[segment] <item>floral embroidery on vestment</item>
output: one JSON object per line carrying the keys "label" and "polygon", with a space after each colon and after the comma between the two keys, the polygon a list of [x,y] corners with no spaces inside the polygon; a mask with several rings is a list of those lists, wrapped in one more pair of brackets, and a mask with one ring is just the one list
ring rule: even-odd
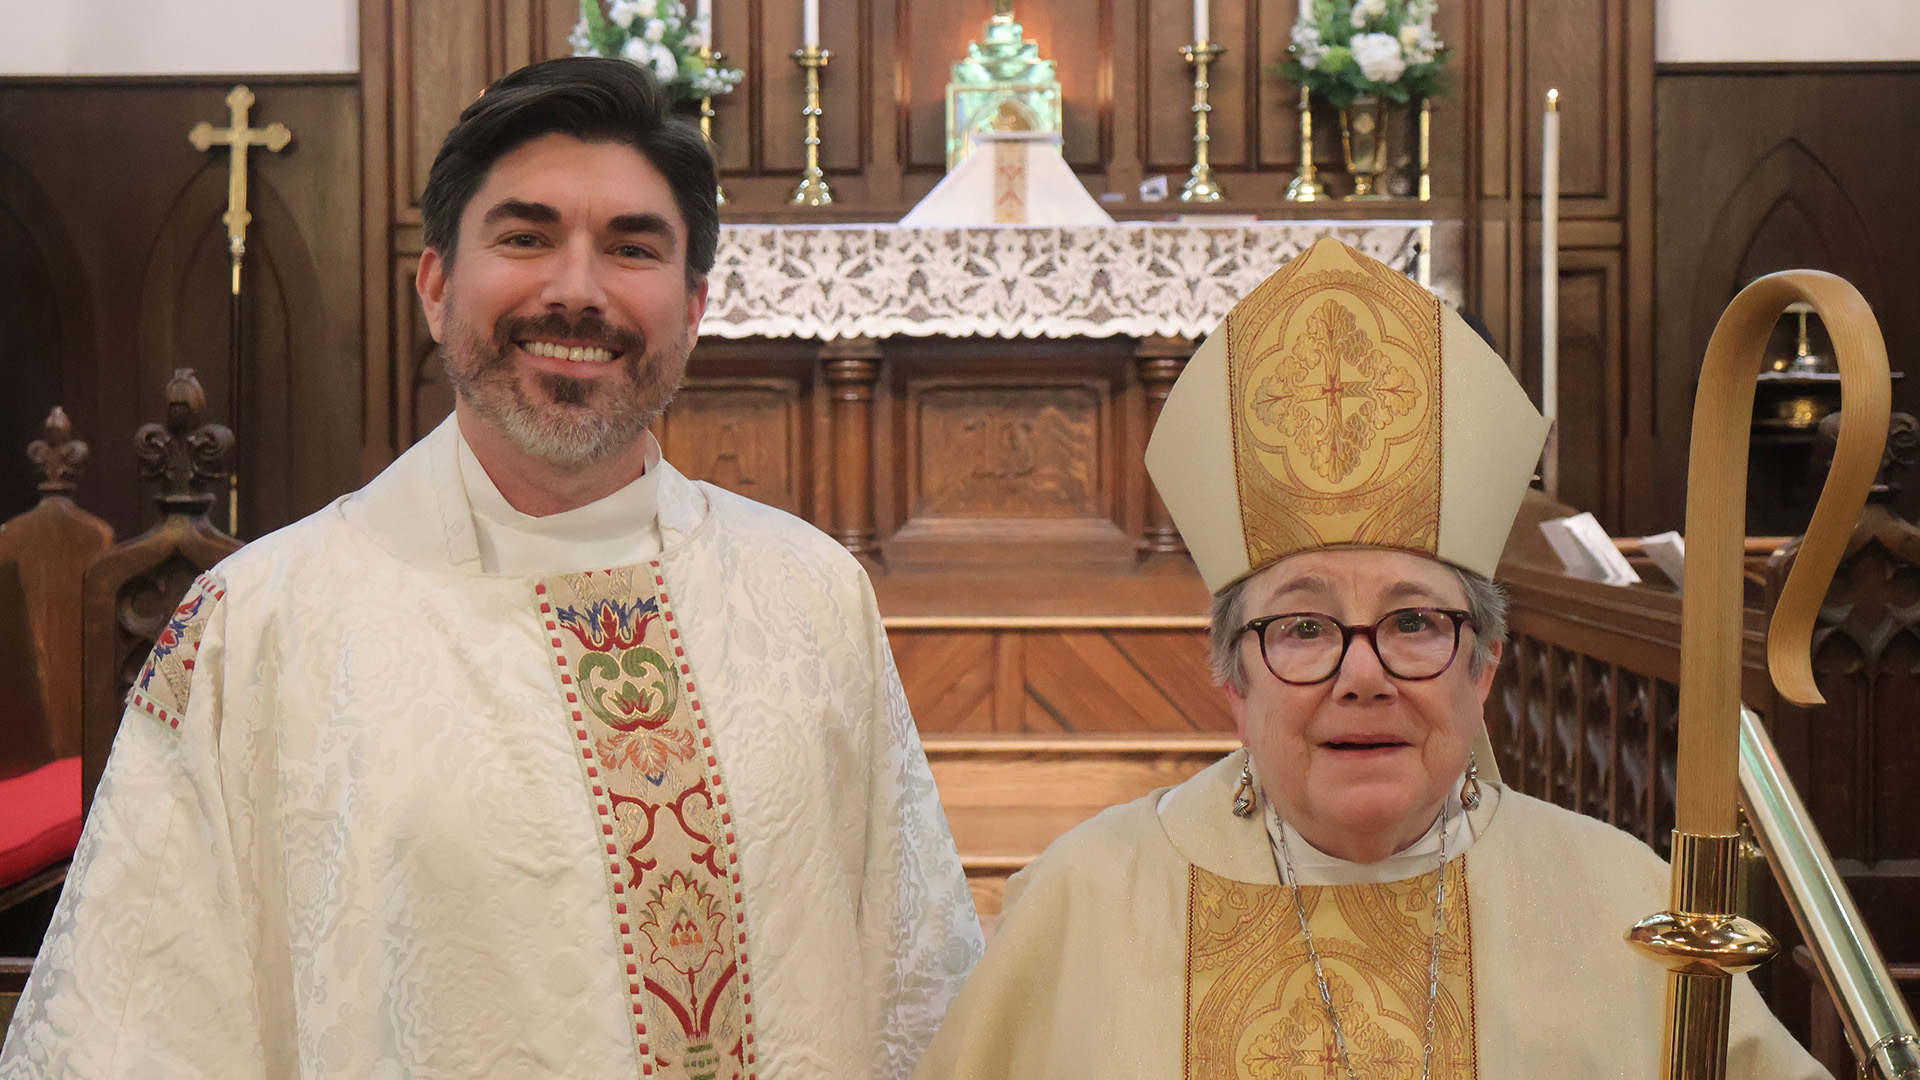
{"label": "floral embroidery on vestment", "polygon": [[1335,541],[1433,553],[1439,536],[1441,401],[1440,343],[1442,306],[1432,295],[1403,275],[1378,264],[1361,263],[1358,270],[1317,269],[1311,254],[1288,265],[1237,305],[1224,324],[1235,464],[1244,540],[1253,567]]}
{"label": "floral embroidery on vestment", "polygon": [[635,1045],[642,1075],[707,1080],[746,1080],[757,1072],[745,918],[732,817],[718,759],[658,562],[647,566],[560,576],[536,584],[535,597],[551,649],[608,863],[609,899],[632,1011]]}
{"label": "floral embroidery on vestment", "polygon": [[[1337,1046],[1289,891],[1280,885],[1243,884],[1194,867],[1190,869],[1186,967],[1185,1077],[1272,1080],[1342,1076]],[[1302,897],[1353,1070],[1368,1080],[1416,1080],[1422,1075],[1437,870],[1415,878],[1376,885],[1302,886]],[[1447,899],[1431,1076],[1448,1080],[1473,1080],[1477,1075],[1469,913],[1464,857],[1448,862]]]}
{"label": "floral embroidery on vestment", "polygon": [[209,575],[201,574],[194,582],[161,631],[128,696],[128,704],[167,724],[172,729],[177,730],[186,712],[201,639],[214,607],[224,597],[224,588]]}

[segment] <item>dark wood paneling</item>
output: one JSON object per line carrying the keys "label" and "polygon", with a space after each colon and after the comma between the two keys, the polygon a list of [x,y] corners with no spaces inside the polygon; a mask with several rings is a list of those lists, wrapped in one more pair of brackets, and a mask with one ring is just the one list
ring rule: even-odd
{"label": "dark wood paneling", "polygon": [[[1623,125],[1620,113],[1625,55],[1623,44],[1625,0],[1560,0],[1526,5],[1526,193],[1538,198],[1542,176],[1541,137],[1547,90],[1559,88],[1562,131],[1561,188],[1565,214],[1617,213],[1622,175],[1619,165]],[[1601,207],[1583,206],[1587,200],[1599,200]]]}
{"label": "dark wood paneling", "polygon": [[[1685,462],[1695,379],[1708,337],[1726,303],[1753,277],[1775,270],[1806,267],[1839,273],[1860,288],[1881,322],[1893,370],[1906,371],[1920,346],[1920,309],[1906,299],[1920,292],[1920,268],[1909,254],[1920,247],[1920,217],[1911,212],[1911,177],[1920,172],[1920,71],[1909,67],[1855,72],[1785,66],[1690,73],[1672,67],[1657,80],[1659,289],[1651,460],[1669,463],[1627,487],[1626,522],[1635,532],[1679,527],[1683,518]],[[1895,382],[1895,409],[1920,411],[1920,382],[1909,378]],[[1920,509],[1920,498],[1910,492],[1899,505],[1909,515]]]}
{"label": "dark wood paneling", "polygon": [[419,223],[419,200],[440,143],[463,109],[502,71],[494,61],[498,13],[494,6],[462,0],[394,0],[394,93],[397,106],[394,116],[396,221]]}
{"label": "dark wood paneling", "polygon": [[706,481],[805,518],[811,515],[812,493],[810,460],[811,402],[805,376],[690,377],[656,427],[665,455],[689,478]]}
{"label": "dark wood paneling", "polygon": [[[310,512],[356,483],[360,470],[362,331],[359,97],[351,77],[195,77],[180,78],[0,80],[0,223],[10,265],[29,241],[45,270],[20,280],[52,285],[51,318],[14,311],[0,326],[0,340],[28,338],[39,355],[18,366],[33,397],[56,392],[94,448],[83,499],[122,535],[136,534],[154,519],[140,489],[130,441],[140,421],[165,412],[164,389],[174,366],[195,366],[209,394],[209,417],[226,422],[227,361],[226,154],[195,151],[185,134],[199,120],[226,121],[224,95],[241,80],[257,94],[251,122],[283,121],[295,136],[285,153],[252,153],[244,335],[248,393],[240,420],[243,533],[254,536]],[[57,384],[33,373],[49,359],[60,365]],[[38,420],[12,437],[29,438]]]}
{"label": "dark wood paneling", "polygon": [[[93,307],[91,287],[79,263],[79,254],[51,197],[29,171],[0,153],[0,281],[7,283],[0,291],[0,370],[7,373],[9,392],[0,396],[0,430],[23,446],[50,409],[91,384]],[[37,501],[38,474],[24,455],[0,454],[0,511],[8,515],[25,511]]]}
{"label": "dark wood paneling", "polygon": [[[1622,256],[1617,248],[1564,248],[1559,257],[1559,302],[1560,494],[1562,502],[1593,512],[1604,521],[1616,520],[1622,500],[1619,481],[1624,407],[1624,321]],[[1522,381],[1537,398],[1540,378],[1540,347],[1537,336],[1522,345]],[[1538,326],[1541,297],[1537,284],[1524,293],[1527,323]],[[1529,251],[1528,281],[1538,283],[1538,247]]]}

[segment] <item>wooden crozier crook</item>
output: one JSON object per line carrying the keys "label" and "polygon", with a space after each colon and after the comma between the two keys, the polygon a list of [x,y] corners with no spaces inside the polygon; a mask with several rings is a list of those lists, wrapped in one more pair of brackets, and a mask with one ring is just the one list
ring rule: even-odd
{"label": "wooden crozier crook", "polygon": [[1769,933],[1734,913],[1738,844],[1737,808],[1745,498],[1752,407],[1767,338],[1789,303],[1811,303],[1830,333],[1841,377],[1843,420],[1833,465],[1768,630],[1768,664],[1780,694],[1803,706],[1823,704],[1811,668],[1811,636],[1818,611],[1878,468],[1889,426],[1890,384],[1884,339],[1866,301],[1847,281],[1828,273],[1796,269],[1765,276],[1741,291],[1724,312],[1710,340],[1696,398],[1690,453],[1682,627],[1676,824],[1673,839],[1671,910],[1642,920],[1627,938],[1670,968],[1662,1076],[1667,1080],[1719,1080],[1726,1075],[1731,976],[1763,964],[1778,948]]}

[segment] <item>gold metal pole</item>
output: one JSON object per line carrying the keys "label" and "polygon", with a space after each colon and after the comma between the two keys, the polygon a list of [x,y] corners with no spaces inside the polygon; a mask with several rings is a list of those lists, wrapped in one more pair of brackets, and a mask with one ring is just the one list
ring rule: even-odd
{"label": "gold metal pole", "polygon": [[1195,118],[1195,163],[1179,197],[1182,202],[1217,202],[1224,198],[1224,191],[1213,178],[1209,161],[1209,117],[1211,110],[1209,99],[1209,71],[1213,62],[1226,51],[1224,47],[1202,41],[1181,47],[1181,55],[1194,70],[1194,95],[1191,109]]}
{"label": "gold metal pole", "polygon": [[1300,137],[1300,168],[1294,180],[1290,182],[1284,196],[1287,201],[1313,202],[1327,197],[1326,188],[1318,181],[1313,152],[1313,132],[1309,90],[1303,84],[1300,89],[1299,105]]}
{"label": "gold metal pole", "polygon": [[1743,706],[1741,713],[1740,782],[1748,820],[1830,994],[1857,1057],[1882,1080],[1920,1080],[1920,1038],[1914,1017],[1887,969],[1882,955],[1758,717]]}
{"label": "gold metal pole", "polygon": [[1673,853],[1672,909],[1640,921],[1627,937],[1670,968],[1663,1069],[1664,1080],[1719,1080],[1724,1077],[1732,975],[1762,963],[1777,948],[1767,932],[1733,913],[1739,836],[1737,809],[1745,490],[1752,406],[1767,339],[1779,317],[1794,300],[1810,302],[1832,331],[1842,382],[1843,425],[1832,468],[1768,632],[1769,668],[1781,696],[1804,706],[1823,702],[1813,678],[1809,647],[1814,621],[1881,460],[1890,409],[1890,386],[1884,341],[1865,301],[1849,283],[1828,273],[1796,269],[1763,277],[1742,290],[1725,311],[1710,340],[1697,393],[1691,446],[1687,516],[1687,588],[1683,596],[1678,787]]}
{"label": "gold metal pole", "polygon": [[819,122],[822,115],[820,100],[820,72],[829,63],[832,54],[829,50],[815,46],[808,46],[794,52],[793,59],[806,73],[806,104],[803,110],[806,126],[806,165],[802,178],[790,198],[790,204],[817,207],[832,204],[832,195],[819,163]]}

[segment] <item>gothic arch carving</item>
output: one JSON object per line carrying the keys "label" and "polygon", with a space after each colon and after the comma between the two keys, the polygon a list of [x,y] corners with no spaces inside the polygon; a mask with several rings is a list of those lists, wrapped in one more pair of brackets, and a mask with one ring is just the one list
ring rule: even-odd
{"label": "gothic arch carving", "polygon": [[[83,433],[93,419],[93,294],[78,259],[74,242],[52,200],[25,168],[0,155],[0,283],[0,370],[6,371],[11,387],[0,407],[0,431],[35,432],[51,405],[60,404],[77,416]],[[17,452],[27,436],[10,448],[0,447],[6,466],[0,468],[0,517],[24,510],[36,499],[32,471]]]}
{"label": "gothic arch carving", "polygon": [[[1796,138],[1784,138],[1757,161],[1723,203],[1695,274],[1690,318],[1692,357],[1701,357],[1721,312],[1741,288],[1757,277],[1782,269],[1808,268],[1828,271],[1849,279],[1876,308],[1882,302],[1882,278],[1872,238],[1856,205],[1830,170]],[[1775,252],[1793,251],[1789,266]]]}
{"label": "gothic arch carving", "polygon": [[[244,286],[245,403],[236,451],[243,488],[243,517],[251,536],[296,517],[293,461],[297,449],[323,444],[317,405],[315,381],[337,366],[324,352],[326,313],[321,305],[321,285],[311,252],[289,207],[271,181],[255,171],[249,179],[248,207],[253,219],[248,230]],[[227,199],[227,163],[217,154],[182,189],[162,222],[148,256],[141,294],[138,369],[143,414],[161,409],[160,393],[175,367],[194,367],[207,391],[210,415],[228,423],[227,235],[222,219]],[[330,378],[353,378],[351,371],[331,371]]]}

